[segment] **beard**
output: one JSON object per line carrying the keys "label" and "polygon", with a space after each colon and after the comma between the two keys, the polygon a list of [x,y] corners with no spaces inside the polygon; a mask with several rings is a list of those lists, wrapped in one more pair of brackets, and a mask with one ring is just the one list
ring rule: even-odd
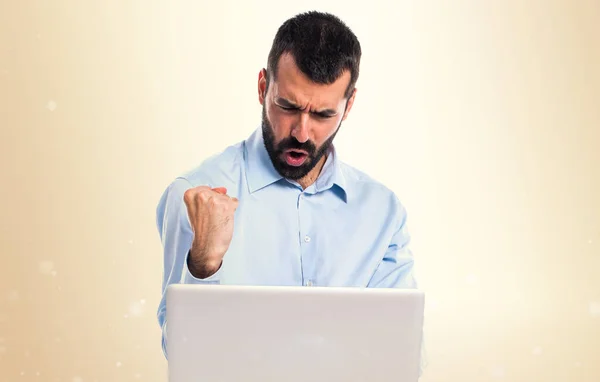
{"label": "beard", "polygon": [[[264,145],[273,164],[277,172],[284,178],[295,181],[304,178],[319,162],[328,152],[341,125],[340,123],[331,137],[326,140],[319,148],[313,142],[309,141],[302,143],[292,136],[283,139],[279,142],[275,142],[275,137],[272,126],[268,120],[266,113],[266,108],[263,103],[262,116],[262,129]],[[292,166],[287,163],[284,158],[284,151],[290,149],[303,150],[307,152],[307,157],[303,164],[299,166]]]}

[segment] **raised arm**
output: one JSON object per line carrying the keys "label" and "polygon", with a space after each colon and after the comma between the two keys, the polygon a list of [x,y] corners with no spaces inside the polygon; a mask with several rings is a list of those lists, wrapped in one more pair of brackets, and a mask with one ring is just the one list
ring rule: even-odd
{"label": "raised arm", "polygon": [[[156,222],[162,245],[163,253],[162,297],[157,312],[158,321],[162,331],[162,345],[164,356],[168,358],[167,349],[166,292],[169,285],[175,283],[200,284],[219,283],[221,269],[201,270],[201,264],[208,263],[215,263],[215,261],[205,261],[198,256],[191,255],[206,252],[205,248],[201,248],[199,242],[207,239],[197,239],[204,236],[201,234],[195,235],[188,213],[185,197],[188,203],[193,203],[201,190],[200,186],[195,188],[186,179],[178,178],[170,184],[161,197],[156,210]],[[214,192],[215,200],[209,202],[220,201],[216,203],[233,203],[228,197],[207,187],[208,192]],[[202,206],[191,207],[193,217],[213,215],[212,211],[208,214],[203,212]],[[199,274],[210,275],[200,279]]]}

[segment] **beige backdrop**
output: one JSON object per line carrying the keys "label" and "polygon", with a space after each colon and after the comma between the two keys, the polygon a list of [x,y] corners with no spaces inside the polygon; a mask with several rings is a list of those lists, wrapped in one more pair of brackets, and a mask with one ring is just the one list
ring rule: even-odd
{"label": "beige backdrop", "polygon": [[428,361],[424,382],[464,381],[600,381],[600,3],[596,0],[560,1],[419,1],[354,3],[349,2],[213,1],[88,1],[2,0],[0,7],[0,254],[0,382],[27,381],[166,381],[166,369],[155,312],[160,298],[162,260],[154,213],[161,192],[173,178],[224,147],[248,136],[260,120],[255,84],[278,25],[297,12],[314,8],[333,11],[347,21],[359,36],[364,53],[356,103],[336,142],[346,161],[372,174],[396,191],[407,208],[421,283],[427,294],[426,322]]}

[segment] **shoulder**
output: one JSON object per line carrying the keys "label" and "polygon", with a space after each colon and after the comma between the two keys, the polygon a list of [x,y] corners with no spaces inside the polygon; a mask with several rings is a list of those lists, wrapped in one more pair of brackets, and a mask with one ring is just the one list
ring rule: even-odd
{"label": "shoulder", "polygon": [[223,150],[208,157],[195,167],[179,175],[178,178],[186,181],[193,187],[201,186],[220,187],[225,187],[229,186],[233,183],[237,183],[238,178],[243,168],[244,162],[244,141],[242,141],[227,147]]}
{"label": "shoulder", "polygon": [[181,202],[184,192],[189,189],[200,186],[217,187],[226,187],[229,193],[236,193],[244,163],[244,140],[229,146],[217,153],[210,156],[202,161],[194,167],[175,176],[164,190],[159,201],[159,209],[164,208],[167,203],[171,200],[175,203]]}
{"label": "shoulder", "polygon": [[391,213],[405,215],[405,208],[396,192],[379,180],[359,169],[344,162],[340,162],[340,169],[346,181],[346,186],[353,196],[354,199],[359,200],[363,203],[373,205],[380,207],[388,208]]}
{"label": "shoulder", "polygon": [[384,183],[363,171],[344,162],[340,162],[340,168],[348,186],[352,192],[362,194],[376,194],[379,196],[385,196],[389,198],[396,198],[395,192]]}

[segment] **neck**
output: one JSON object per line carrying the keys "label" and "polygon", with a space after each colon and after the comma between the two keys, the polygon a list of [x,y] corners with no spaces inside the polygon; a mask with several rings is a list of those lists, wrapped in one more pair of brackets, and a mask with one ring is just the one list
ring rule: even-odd
{"label": "neck", "polygon": [[303,189],[305,189],[312,185],[316,181],[320,174],[329,154],[322,157],[314,168],[305,176],[297,181]]}

